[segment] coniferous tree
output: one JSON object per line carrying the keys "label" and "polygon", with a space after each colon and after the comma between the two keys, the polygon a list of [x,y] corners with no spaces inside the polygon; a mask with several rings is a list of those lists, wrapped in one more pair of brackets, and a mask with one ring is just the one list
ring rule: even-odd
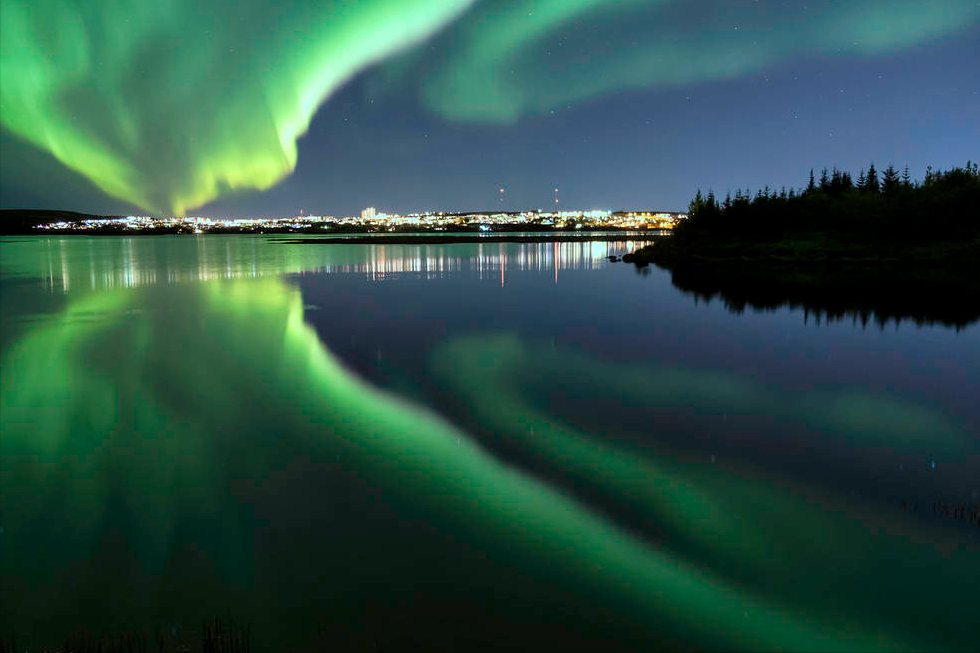
{"label": "coniferous tree", "polygon": [[806,191],[811,192],[815,190],[815,186],[814,173],[811,167],[809,177],[809,181]]}
{"label": "coniferous tree", "polygon": [[825,166],[822,170],[820,180],[820,189],[826,191],[829,185],[828,171]]}
{"label": "coniferous tree", "polygon": [[695,197],[692,201],[689,206],[689,213],[693,214],[698,212],[702,208],[704,203],[702,194],[700,188],[699,188],[696,193]]}
{"label": "coniferous tree", "polygon": [[865,190],[867,181],[864,169],[862,168],[859,173],[857,187],[860,190]]}
{"label": "coniferous tree", "polygon": [[726,210],[730,209],[732,205],[731,195],[730,190],[726,195],[726,197],[724,201],[723,208]]}
{"label": "coniferous tree", "polygon": [[902,183],[903,187],[907,188],[911,188],[911,179],[908,167],[906,163],[902,176]]}
{"label": "coniferous tree", "polygon": [[826,191],[828,194],[835,197],[842,192],[842,179],[841,172],[834,166]]}
{"label": "coniferous tree", "polygon": [[865,190],[875,193],[879,192],[880,188],[876,170],[873,161],[868,170],[865,186]]}
{"label": "coniferous tree", "polygon": [[886,195],[892,195],[897,191],[900,185],[898,173],[890,163],[884,172],[882,181],[883,189]]}

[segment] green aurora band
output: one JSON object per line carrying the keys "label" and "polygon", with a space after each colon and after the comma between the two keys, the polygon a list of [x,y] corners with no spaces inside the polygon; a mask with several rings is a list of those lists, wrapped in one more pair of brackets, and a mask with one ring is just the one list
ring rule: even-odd
{"label": "green aurora band", "polygon": [[875,55],[961,30],[980,20],[980,6],[970,0],[858,0],[853,2],[817,1],[800,5],[769,0],[718,0],[687,2],[664,0],[497,0],[478,4],[442,36],[436,48],[419,48],[395,64],[389,78],[417,67],[407,78],[418,81],[423,102],[436,113],[451,119],[511,122],[526,114],[539,114],[601,95],[631,89],[650,89],[695,85],[752,73],[797,58],[843,53],[860,56]]}
{"label": "green aurora band", "polygon": [[378,96],[406,88],[438,115],[455,120],[505,122],[618,91],[699,84],[742,75],[792,59],[839,53],[869,56],[941,37],[976,23],[980,8],[973,0],[901,0],[813,1],[804,8],[777,2],[685,2],[665,0],[487,0],[472,5],[472,0],[335,0],[331,2],[212,2],[205,9],[191,0],[119,3],[60,0],[1,0],[0,65],[0,118],[3,128],[47,152],[109,194],[154,212],[182,214],[232,189],[267,189],[295,169],[298,141],[319,106],[342,84],[365,68],[437,33],[436,39],[396,57],[370,78]]}
{"label": "green aurora band", "polygon": [[424,37],[458,14],[472,0],[336,0],[332,2],[208,2],[205,6],[193,0],[162,0],[158,2],[76,2],[72,0],[1,0],[0,97],[3,127],[50,153],[67,166],[89,178],[106,193],[155,212],[179,214],[215,198],[225,189],[268,188],[294,169],[297,158],[296,142],[325,98],[359,70]]}

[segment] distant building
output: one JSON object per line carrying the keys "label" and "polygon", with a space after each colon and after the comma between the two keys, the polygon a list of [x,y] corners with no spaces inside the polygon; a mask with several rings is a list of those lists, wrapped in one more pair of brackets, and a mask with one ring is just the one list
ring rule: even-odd
{"label": "distant building", "polygon": [[376,211],[375,207],[367,207],[361,211],[361,218],[366,220],[368,219],[372,219],[376,217]]}

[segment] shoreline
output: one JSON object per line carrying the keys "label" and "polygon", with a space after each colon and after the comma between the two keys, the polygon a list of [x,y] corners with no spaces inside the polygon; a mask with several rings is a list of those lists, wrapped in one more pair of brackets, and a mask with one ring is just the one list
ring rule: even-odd
{"label": "shoreline", "polygon": [[560,242],[631,242],[652,240],[655,234],[640,234],[630,235],[582,231],[580,236],[565,233],[520,235],[503,233],[500,235],[490,232],[483,234],[454,234],[445,236],[432,234],[410,235],[387,234],[374,236],[359,235],[317,238],[297,238],[274,240],[278,244],[299,244],[328,245],[332,244],[351,245],[373,244],[382,245],[424,245],[482,243],[537,243]]}
{"label": "shoreline", "polygon": [[805,267],[809,269],[829,265],[870,269],[894,266],[905,268],[912,266],[932,269],[969,268],[980,268],[980,240],[963,242],[935,241],[917,244],[898,242],[873,243],[865,242],[845,242],[833,239],[824,234],[816,234],[808,237],[767,242],[705,239],[683,240],[673,237],[655,236],[650,239],[654,242],[623,257],[624,261],[641,267],[651,263],[662,266],[693,263],[754,268]]}
{"label": "shoreline", "polygon": [[214,230],[198,233],[175,229],[129,230],[56,230],[21,232],[0,230],[0,238],[21,237],[63,237],[67,236],[100,237],[195,236],[286,236],[277,242],[350,244],[350,240],[360,240],[359,244],[372,243],[404,244],[403,241],[410,241],[414,244],[428,243],[481,242],[492,240],[511,242],[535,242],[597,240],[611,241],[652,240],[663,235],[663,230],[648,230],[608,228],[571,230],[543,230],[532,227],[527,228],[484,231],[416,231],[392,232],[342,231],[306,232],[294,230]]}
{"label": "shoreline", "polygon": [[670,273],[672,285],[702,301],[721,300],[729,311],[740,313],[746,309],[771,310],[782,306],[797,307],[829,319],[856,318],[863,323],[911,320],[918,324],[938,323],[961,329],[980,320],[980,287],[973,281],[980,273],[980,243],[931,243],[919,245],[890,244],[883,246],[815,240],[787,240],[768,243],[745,243],[706,241],[686,243],[658,238],[654,243],[622,257],[621,261],[634,264],[638,272],[648,272],[650,263]]}

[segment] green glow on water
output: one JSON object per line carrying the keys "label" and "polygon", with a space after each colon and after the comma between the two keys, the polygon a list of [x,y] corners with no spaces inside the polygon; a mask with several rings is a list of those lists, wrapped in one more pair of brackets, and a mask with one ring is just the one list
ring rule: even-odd
{"label": "green glow on water", "polygon": [[653,411],[689,410],[685,433],[710,433],[723,413],[769,415],[776,422],[808,424],[810,439],[831,437],[847,446],[839,455],[872,466],[877,447],[898,455],[914,454],[926,445],[951,463],[979,459],[980,450],[968,430],[939,413],[860,392],[830,391],[808,393],[804,399],[735,375],[675,368],[652,370],[631,364],[613,365],[548,346],[533,348],[510,335],[465,338],[441,346],[433,356],[433,371],[469,410],[473,422],[491,437],[570,475],[566,485],[593,489],[619,505],[629,505],[642,522],[654,525],[664,551],[712,572],[748,593],[758,593],[809,615],[822,615],[828,623],[877,624],[879,634],[937,637],[929,646],[968,646],[972,588],[980,579],[977,551],[911,521],[894,506],[849,498],[829,484],[793,477],[774,462],[770,468],[729,455],[724,465],[708,464],[704,445],[659,439],[655,422],[643,436],[653,445],[644,449],[624,443],[616,413],[608,415],[609,433],[595,423],[577,424],[575,414],[557,420],[550,396],[573,397],[585,405],[613,396],[622,407],[646,407]]}
{"label": "green glow on water", "polygon": [[[361,594],[432,586],[474,609],[501,609],[501,603],[474,598],[508,574],[527,587],[509,590],[534,605],[543,585],[558,591],[562,606],[581,606],[580,617],[561,625],[643,645],[683,642],[699,648],[858,650],[928,648],[960,645],[958,601],[976,586],[975,551],[938,551],[935,544],[915,544],[916,527],[887,519],[887,535],[873,536],[850,516],[833,515],[834,493],[825,490],[823,510],[797,489],[755,478],[749,466],[717,477],[676,457],[637,455],[550,419],[511,389],[522,366],[548,379],[588,370],[618,392],[627,388],[600,365],[562,356],[541,356],[512,339],[456,342],[437,355],[437,369],[489,427],[538,450],[553,466],[569,468],[658,522],[670,537],[658,544],[635,535],[548,485],[504,465],[443,420],[356,380],[330,355],[304,321],[300,292],[275,279],[153,286],[81,295],[53,320],[33,328],[5,350],[0,373],[2,556],[4,627],[41,614],[55,627],[63,619],[152,619],[192,607],[212,614],[233,608],[267,629],[296,618],[294,605],[328,605],[334,596],[356,607]],[[872,556],[880,556],[930,603],[952,608],[951,615],[898,623],[896,607],[860,603]],[[649,388],[712,405],[762,395],[758,388],[692,372],[651,379]],[[407,519],[400,541],[387,531]]]}

